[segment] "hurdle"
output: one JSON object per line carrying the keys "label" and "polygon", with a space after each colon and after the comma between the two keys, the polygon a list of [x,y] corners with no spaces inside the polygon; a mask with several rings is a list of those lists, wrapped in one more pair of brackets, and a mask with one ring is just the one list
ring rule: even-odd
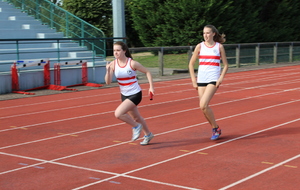
{"label": "hurdle", "polygon": [[[61,86],[61,66],[66,65],[82,65],[82,72],[81,70],[82,78],[82,83],[79,84],[69,85],[65,87],[85,86],[96,87],[100,87],[104,85],[93,83],[89,83],[88,80],[88,76],[87,61],[85,60],[78,60],[76,61],[71,61],[60,63],[55,63],[54,66],[54,85],[57,87]],[[77,91],[76,89],[65,88],[65,90],[70,90]]]}
{"label": "hurdle", "polygon": [[[11,67],[12,86],[12,91],[13,93],[17,93],[29,95],[33,95],[36,93],[25,92],[28,91],[42,89],[48,88],[50,84],[50,61],[47,59],[43,60],[42,58],[42,60],[30,61],[15,61]],[[19,83],[19,76],[18,69],[34,66],[41,66],[44,65],[44,85],[39,87],[25,90],[20,90]],[[18,66],[17,64],[18,62]]]}

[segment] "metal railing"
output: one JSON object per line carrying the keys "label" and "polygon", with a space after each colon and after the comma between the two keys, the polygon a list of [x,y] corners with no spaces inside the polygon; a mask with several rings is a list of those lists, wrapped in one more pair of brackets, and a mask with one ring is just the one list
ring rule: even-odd
{"label": "metal railing", "polygon": [[[274,64],[282,62],[289,62],[300,61],[300,42],[277,42],[273,43],[262,43],[240,44],[224,44],[228,62],[230,67],[240,67],[252,65],[269,64]],[[163,68],[188,69],[188,64],[189,60],[192,55],[195,46],[175,46],[171,47],[148,47],[130,48],[131,53],[147,53],[156,57],[153,62],[155,62],[153,67],[158,67],[161,75],[163,75]],[[22,56],[26,54],[48,53],[37,48],[26,51],[22,51],[22,45],[26,44],[30,44],[34,45],[42,43],[49,43],[49,40],[53,40],[53,44],[58,44],[47,52],[54,52],[57,54],[56,58],[49,58],[58,60],[62,59],[62,54],[64,51],[59,44],[67,43],[71,41],[79,41],[86,40],[84,41],[103,40],[111,48],[115,38],[105,38],[101,39],[87,38],[83,39],[73,38],[62,38],[58,39],[53,39],[0,39],[1,44],[12,44],[15,46],[14,51],[9,51],[16,56],[13,60],[18,60],[23,59]],[[5,62],[1,57],[7,56],[7,52],[0,51],[0,72],[5,72],[10,71],[1,69],[5,65],[9,66],[12,62],[11,61]],[[174,63],[180,63],[180,68],[167,63],[170,56],[166,55],[177,55],[182,54],[181,58],[175,60]],[[103,57],[99,57],[93,50],[93,45],[92,48],[93,54],[89,58],[85,58],[93,61],[100,60],[104,61]],[[107,49],[107,53],[112,54],[112,49]],[[44,59],[44,55],[40,57]],[[144,60],[140,63],[144,64]]]}
{"label": "metal railing", "polygon": [[63,32],[65,37],[74,38],[98,38],[99,40],[92,43],[90,41],[82,40],[80,43],[90,49],[93,48],[98,56],[106,57],[106,46],[105,41],[100,38],[105,38],[104,34],[101,30],[90,24],[72,14],[51,2],[46,0],[4,0],[12,4],[17,8],[20,8],[24,12],[30,15],[39,20],[43,23],[48,25],[50,28],[54,28],[58,32]]}
{"label": "metal railing", "polygon": [[[230,67],[239,67],[253,65],[268,64],[272,63],[275,64],[281,62],[289,62],[300,61],[300,42],[276,42],[272,43],[255,43],[233,44],[223,44],[225,49],[228,62]],[[163,68],[177,68],[177,66],[174,67],[170,64],[164,64],[168,61],[165,55],[175,54],[183,54],[187,55],[180,58],[182,59],[177,59],[176,62],[182,62],[182,69],[188,69],[188,63],[192,55],[195,46],[177,46],[175,47],[148,47],[134,48],[130,48],[130,51],[134,53],[149,52],[157,56],[157,66],[159,70],[160,75],[163,75]]]}
{"label": "metal railing", "polygon": [[[4,74],[10,72],[10,68],[12,63],[17,60],[27,60],[49,58],[51,61],[51,63],[82,59],[86,59],[89,63],[89,66],[98,66],[103,65],[105,61],[105,57],[97,55],[95,46],[92,45],[89,51],[87,48],[77,45],[82,41],[89,41],[91,45],[96,41],[100,40],[112,47],[115,40],[124,40],[124,38],[55,38],[39,39],[33,38],[35,39],[0,39],[0,73]],[[79,56],[70,56],[73,52],[76,53],[84,55]],[[1,48],[1,47],[5,47],[5,49]]]}
{"label": "metal railing", "polygon": [[256,65],[272,63],[287,62],[300,61],[300,42],[276,42],[272,43],[256,43],[234,44],[226,44],[224,45],[226,52],[229,64],[230,64],[236,67],[240,67],[246,65]]}

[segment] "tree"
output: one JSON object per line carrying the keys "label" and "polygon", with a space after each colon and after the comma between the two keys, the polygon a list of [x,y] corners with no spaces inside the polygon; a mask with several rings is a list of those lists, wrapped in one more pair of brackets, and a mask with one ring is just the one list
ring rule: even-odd
{"label": "tree", "polygon": [[159,15],[156,12],[159,5],[159,4],[163,2],[163,0],[151,0],[147,1],[129,0],[130,1],[126,4],[130,13],[132,20],[131,20],[133,23],[133,27],[138,34],[138,36],[141,41],[145,46],[149,46],[153,43],[153,39],[156,37],[154,31],[153,32],[154,27],[160,23]]}
{"label": "tree", "polygon": [[131,13],[133,24],[133,28],[138,32],[140,39],[145,46],[172,46],[196,44],[202,41],[202,31],[204,26],[208,24],[213,24],[222,32],[226,32],[228,20],[229,16],[231,18],[230,22],[233,23],[239,19],[238,14],[231,10],[235,9],[231,5],[234,1],[210,0],[203,1],[195,0],[173,0],[130,0],[130,6],[128,7]]}
{"label": "tree", "polygon": [[134,25],[131,13],[129,7],[131,5],[131,1],[129,0],[125,0],[125,19],[126,37],[127,37],[126,42],[129,47],[142,47],[143,45],[143,44],[139,38],[139,36],[137,32],[133,27]]}
{"label": "tree", "polygon": [[[227,43],[240,43],[261,42],[284,41],[295,41],[300,40],[300,35],[298,34],[300,30],[300,1],[286,0],[183,0],[125,0],[126,32],[128,38],[127,43],[131,46],[168,46],[195,45],[203,40],[202,33],[203,27],[208,24],[216,25],[220,32],[226,34]],[[108,36],[113,36],[112,13],[112,9],[111,0],[63,0],[63,8],[100,29]],[[56,3],[61,2],[58,0],[51,0]]]}
{"label": "tree", "polygon": [[[237,1],[231,1],[228,8],[215,20],[216,26],[222,26],[220,29],[224,31],[227,37],[226,40],[227,43],[248,43],[257,42],[257,39],[261,36],[263,32],[262,30],[263,26],[259,18],[260,13],[265,0],[255,1],[257,0],[239,0]],[[213,9],[215,10],[219,8]]]}
{"label": "tree", "polygon": [[112,28],[112,9],[111,0],[63,0],[63,4],[62,7],[66,10],[78,17],[82,19],[100,29],[104,32],[106,36],[112,36],[113,31]]}
{"label": "tree", "polygon": [[132,28],[136,31],[142,43],[146,46],[172,46],[196,44],[202,41],[202,31],[204,26],[208,24],[216,25],[220,32],[226,34],[227,43],[240,43],[282,41],[292,41],[299,40],[300,18],[300,2],[289,0],[261,0],[259,1],[253,0],[164,0],[127,0],[128,9],[131,15]]}
{"label": "tree", "polygon": [[268,0],[262,5],[263,9],[260,15],[260,22],[263,23],[263,27],[264,35],[258,40],[263,41],[300,41],[299,29],[300,31],[300,22],[299,24],[300,16],[300,1],[282,0]]}

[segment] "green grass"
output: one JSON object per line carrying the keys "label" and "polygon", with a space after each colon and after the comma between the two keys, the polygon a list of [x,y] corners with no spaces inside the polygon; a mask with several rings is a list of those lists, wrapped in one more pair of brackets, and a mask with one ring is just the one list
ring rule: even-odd
{"label": "green grass", "polygon": [[[188,69],[188,55],[186,54],[164,54],[163,59],[165,68],[184,69]],[[144,65],[146,67],[159,67],[159,57],[156,55],[154,55],[150,54],[152,55],[142,56],[134,56],[133,58],[137,61]]]}
{"label": "green grass", "polygon": [[[164,57],[164,68],[183,69],[188,69],[188,54],[186,53],[184,54],[164,54],[163,59]],[[155,55],[149,52],[145,52],[147,53],[138,53],[132,54],[134,60],[135,60],[142,64],[143,66],[152,68],[155,67],[159,67],[159,59],[158,55]],[[111,61],[112,59],[113,61],[113,57],[107,57],[107,60]],[[198,66],[198,64],[194,64],[197,66]]]}

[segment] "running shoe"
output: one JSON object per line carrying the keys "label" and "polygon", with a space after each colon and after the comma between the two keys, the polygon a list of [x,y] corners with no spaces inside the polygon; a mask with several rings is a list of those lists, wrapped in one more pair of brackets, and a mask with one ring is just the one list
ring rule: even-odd
{"label": "running shoe", "polygon": [[133,136],[132,137],[132,141],[134,141],[138,139],[140,135],[141,131],[143,127],[141,124],[138,124],[138,126],[132,128]]}
{"label": "running shoe", "polygon": [[148,136],[144,136],[144,140],[139,144],[144,145],[148,145],[150,141],[150,140],[154,138],[154,136],[151,132]]}
{"label": "running shoe", "polygon": [[221,130],[218,126],[218,128],[213,128],[212,131],[212,135],[211,140],[217,140],[221,134]]}

